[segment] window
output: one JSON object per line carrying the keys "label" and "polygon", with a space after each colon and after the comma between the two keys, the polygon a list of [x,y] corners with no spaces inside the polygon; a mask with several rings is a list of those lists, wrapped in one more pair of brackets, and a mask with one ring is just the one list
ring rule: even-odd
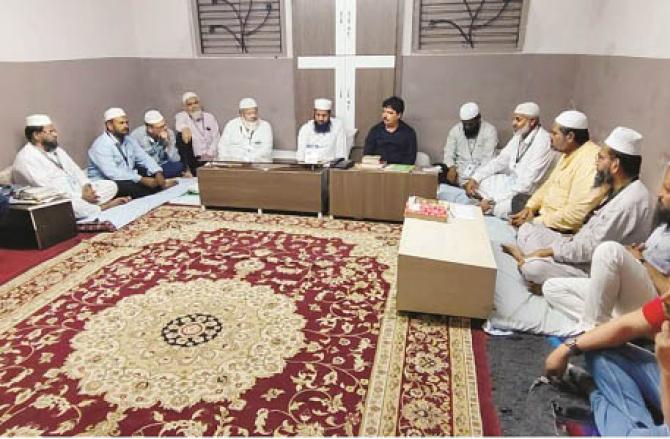
{"label": "window", "polygon": [[283,54],[281,0],[195,0],[195,11],[201,55],[279,55]]}
{"label": "window", "polygon": [[438,51],[472,51],[478,49],[518,49],[519,45],[524,5],[525,0],[415,0],[415,7],[414,46],[415,50]]}

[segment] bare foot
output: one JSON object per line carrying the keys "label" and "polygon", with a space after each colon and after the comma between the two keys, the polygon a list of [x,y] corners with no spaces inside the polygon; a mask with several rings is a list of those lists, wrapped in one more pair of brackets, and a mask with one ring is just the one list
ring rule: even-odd
{"label": "bare foot", "polygon": [[525,256],[517,246],[512,244],[501,244],[501,247],[504,253],[506,253],[512,256],[520,265],[524,263],[525,261]]}
{"label": "bare foot", "polygon": [[125,197],[121,197],[115,198],[101,205],[101,209],[104,210],[120,205],[125,204],[131,200],[131,197],[127,196]]}
{"label": "bare foot", "polygon": [[528,288],[531,293],[535,295],[542,296],[543,294],[542,290],[542,286],[543,285],[528,281]]}
{"label": "bare foot", "polygon": [[178,183],[176,179],[167,179],[165,183],[165,189],[175,186]]}

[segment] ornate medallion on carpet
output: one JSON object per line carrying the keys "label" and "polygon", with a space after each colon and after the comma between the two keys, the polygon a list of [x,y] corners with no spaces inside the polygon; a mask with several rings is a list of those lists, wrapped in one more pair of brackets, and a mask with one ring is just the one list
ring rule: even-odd
{"label": "ornate medallion on carpet", "polygon": [[299,217],[208,211],[163,206],[123,230],[91,239],[0,287],[0,375],[0,433],[4,435],[304,435],[479,435],[483,434],[469,320],[397,315],[394,305],[396,262],[400,226]]}

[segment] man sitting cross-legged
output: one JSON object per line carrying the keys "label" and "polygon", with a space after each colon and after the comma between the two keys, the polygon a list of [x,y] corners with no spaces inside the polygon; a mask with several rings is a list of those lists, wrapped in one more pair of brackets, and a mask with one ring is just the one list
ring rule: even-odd
{"label": "man sitting cross-legged", "polygon": [[26,185],[51,188],[69,196],[71,200],[75,217],[79,219],[95,216],[103,210],[125,203],[130,200],[129,196],[114,198],[117,193],[117,186],[114,181],[106,180],[90,181],[66,151],[58,145],[58,133],[49,116],[41,114],[34,114],[26,117],[25,136],[28,141],[16,156],[12,169],[14,182]]}
{"label": "man sitting cross-legged", "polygon": [[650,193],[638,178],[641,164],[640,142],[642,137],[631,129],[618,127],[612,132],[605,142],[605,146],[598,152],[597,171],[594,183],[596,190],[602,189],[606,196],[601,203],[587,215],[584,226],[574,235],[562,234],[541,224],[523,223],[518,232],[516,245],[506,244],[502,248],[515,258],[525,279],[539,286],[548,279],[558,277],[587,277],[590,261],[596,246],[605,241],[612,240],[629,244],[643,241],[648,235],[651,227],[653,203]]}

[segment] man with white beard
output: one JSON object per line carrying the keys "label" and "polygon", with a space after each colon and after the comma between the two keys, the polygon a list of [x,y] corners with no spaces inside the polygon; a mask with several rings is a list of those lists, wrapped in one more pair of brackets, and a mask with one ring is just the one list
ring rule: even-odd
{"label": "man with white beard", "polygon": [[331,117],[332,105],[332,101],[325,99],[315,99],[314,106],[313,120],[308,121],[300,128],[298,136],[298,143],[296,153],[296,159],[301,162],[314,163],[331,161],[336,158],[344,158],[348,157],[346,145],[346,140],[342,123],[338,119]]}
{"label": "man with white beard", "polygon": [[253,98],[243,98],[239,104],[239,116],[229,121],[224,128],[218,147],[218,159],[229,161],[256,162],[272,162],[273,135],[271,125],[258,117],[258,105]]}
{"label": "man with white beard", "polygon": [[[512,124],[514,135],[496,158],[476,170],[471,178],[467,180],[463,189],[449,186],[449,192],[439,194],[441,199],[466,204],[478,204],[484,213],[492,214],[500,218],[507,219],[508,215],[513,212],[512,201],[515,197],[528,197],[538,188],[550,171],[557,154],[551,150],[551,139],[549,133],[540,126],[540,108],[536,103],[527,102],[518,105],[514,112]],[[525,201],[519,205],[523,207]]]}
{"label": "man with white beard", "polygon": [[176,144],[180,155],[194,176],[196,175],[196,168],[206,161],[215,160],[217,156],[217,147],[220,138],[218,121],[211,113],[203,111],[199,98],[194,92],[187,92],[182,95],[183,111],[176,115],[175,126],[177,133]]}

